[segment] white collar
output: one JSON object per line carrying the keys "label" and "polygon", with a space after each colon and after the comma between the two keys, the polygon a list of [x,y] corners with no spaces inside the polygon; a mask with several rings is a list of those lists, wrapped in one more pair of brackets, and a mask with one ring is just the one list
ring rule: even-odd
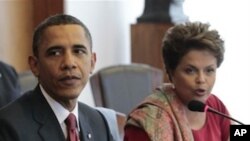
{"label": "white collar", "polygon": [[65,123],[64,122],[66,118],[67,118],[70,113],[73,113],[76,117],[77,122],[78,130],[80,130],[79,126],[78,109],[78,102],[77,102],[75,107],[72,112],[70,112],[65,108],[58,102],[49,95],[44,89],[40,83],[39,85],[41,90],[46,100],[49,104],[53,111],[56,116],[59,123],[62,127],[63,129],[65,125]]}

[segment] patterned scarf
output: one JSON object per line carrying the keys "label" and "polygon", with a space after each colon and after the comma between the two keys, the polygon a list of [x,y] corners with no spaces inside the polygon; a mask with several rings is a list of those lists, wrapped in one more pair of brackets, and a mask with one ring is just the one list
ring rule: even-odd
{"label": "patterned scarf", "polygon": [[188,124],[187,120],[183,112],[184,112],[182,104],[175,94],[171,85],[166,85],[161,88],[157,89],[155,93],[146,98],[137,108],[130,113],[128,118],[127,125],[133,125],[142,128],[148,135],[151,141],[194,141],[193,137],[192,132]]}

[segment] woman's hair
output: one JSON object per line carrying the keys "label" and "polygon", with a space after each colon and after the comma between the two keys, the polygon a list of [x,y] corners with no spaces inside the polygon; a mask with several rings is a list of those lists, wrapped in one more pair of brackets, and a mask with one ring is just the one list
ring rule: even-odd
{"label": "woman's hair", "polygon": [[33,35],[33,45],[32,43],[33,54],[38,57],[38,48],[42,39],[44,31],[49,27],[57,25],[63,25],[74,24],[79,25],[85,30],[86,36],[88,39],[90,43],[90,47],[92,48],[92,38],[90,32],[86,26],[78,19],[77,18],[70,15],[62,14],[57,14],[52,16],[51,16],[46,19],[36,27],[36,28]]}
{"label": "woman's hair", "polygon": [[175,25],[175,26],[170,28],[166,33],[163,39],[163,44],[162,53],[166,71],[169,73],[174,71],[178,65],[183,56],[187,54],[190,50],[207,50],[211,52],[215,57],[217,60],[217,66],[218,68],[221,64],[223,60],[224,56],[224,42],[219,35],[217,30],[209,30],[209,24],[206,24],[198,22],[187,22],[187,23]]}

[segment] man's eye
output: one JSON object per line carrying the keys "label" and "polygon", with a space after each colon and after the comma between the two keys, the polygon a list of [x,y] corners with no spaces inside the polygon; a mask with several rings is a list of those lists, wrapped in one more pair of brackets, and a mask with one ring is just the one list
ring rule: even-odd
{"label": "man's eye", "polygon": [[48,52],[48,55],[51,56],[57,56],[61,54],[59,50],[52,50]]}
{"label": "man's eye", "polygon": [[85,54],[87,52],[83,49],[75,49],[74,52],[78,54]]}

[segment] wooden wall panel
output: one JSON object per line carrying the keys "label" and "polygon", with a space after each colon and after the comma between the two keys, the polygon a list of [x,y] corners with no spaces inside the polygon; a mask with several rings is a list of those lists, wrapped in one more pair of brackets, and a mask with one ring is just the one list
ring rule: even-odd
{"label": "wooden wall panel", "polygon": [[0,19],[1,17],[0,24],[0,60],[1,60],[15,67],[19,72],[22,71],[26,70],[28,68],[27,57],[31,52],[30,49],[29,51],[31,45],[32,27],[32,4],[30,0],[9,0],[11,1],[3,0],[5,1],[0,1]]}
{"label": "wooden wall panel", "polygon": [[38,24],[43,20],[49,16],[52,15],[60,13],[64,13],[64,0],[33,0],[34,17],[34,27]]}
{"label": "wooden wall panel", "polygon": [[[143,63],[165,70],[163,62],[161,49],[162,45],[162,40],[165,33],[168,28],[172,26],[171,24],[159,23],[139,23],[131,25],[131,46],[132,62],[139,63]],[[169,81],[166,75],[165,77],[165,81]]]}
{"label": "wooden wall panel", "polygon": [[0,19],[1,17],[0,24],[0,60],[1,60],[15,67],[18,72],[22,72],[28,70],[29,68],[27,61],[28,56],[32,53],[31,44],[32,46],[32,36],[34,27],[44,19],[49,16],[58,13],[64,13],[64,0],[0,0]]}

